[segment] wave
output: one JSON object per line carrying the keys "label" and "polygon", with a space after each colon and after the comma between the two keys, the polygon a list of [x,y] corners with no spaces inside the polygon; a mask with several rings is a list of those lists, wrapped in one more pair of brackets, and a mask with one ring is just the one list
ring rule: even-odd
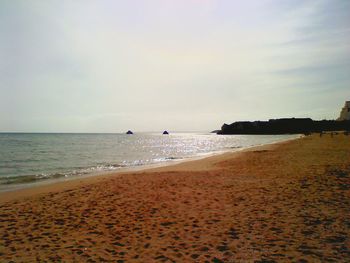
{"label": "wave", "polygon": [[63,172],[45,173],[25,175],[12,176],[8,176],[0,177],[0,185],[25,184],[40,182],[45,180],[56,179],[69,178],[86,175],[93,174],[100,172],[105,172],[114,171],[122,168],[129,167],[143,166],[144,165],[176,160],[183,159],[182,157],[174,157],[169,157],[159,158],[148,160],[138,160],[130,162],[124,162],[121,164],[99,164],[95,166],[87,167],[77,167],[70,171]]}
{"label": "wave", "polygon": [[68,178],[96,173],[97,172],[104,172],[116,170],[125,167],[125,165],[117,164],[103,164],[99,165],[85,168],[81,168],[75,169],[71,171],[65,172],[46,173],[25,175],[11,176],[0,177],[0,185],[21,184],[25,184],[38,182],[51,179],[55,179]]}

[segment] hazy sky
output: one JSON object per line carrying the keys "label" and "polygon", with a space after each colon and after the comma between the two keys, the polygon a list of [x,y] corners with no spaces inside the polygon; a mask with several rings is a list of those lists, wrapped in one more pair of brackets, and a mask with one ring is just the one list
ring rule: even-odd
{"label": "hazy sky", "polygon": [[279,117],[310,117],[316,119],[332,119],[337,117],[345,100],[350,100],[350,0],[311,1],[301,0],[258,0],[254,1],[214,0],[97,0],[93,1],[83,0],[0,0],[0,131],[69,132],[123,132],[129,129],[136,131],[181,130],[215,130],[223,124],[239,120],[262,120]]}

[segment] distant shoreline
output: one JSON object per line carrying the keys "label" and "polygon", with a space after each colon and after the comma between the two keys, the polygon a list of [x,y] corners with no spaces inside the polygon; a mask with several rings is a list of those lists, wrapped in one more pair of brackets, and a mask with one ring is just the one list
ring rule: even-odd
{"label": "distant shoreline", "polygon": [[252,122],[246,121],[235,122],[231,124],[224,124],[221,128],[221,130],[216,131],[217,134],[226,135],[240,134],[245,135],[251,134],[252,135],[270,135],[293,134],[307,134],[323,132],[328,131],[350,131],[350,121],[342,120],[344,121],[327,120],[315,121],[309,118],[285,118],[281,119],[271,119],[268,121],[256,121]]}

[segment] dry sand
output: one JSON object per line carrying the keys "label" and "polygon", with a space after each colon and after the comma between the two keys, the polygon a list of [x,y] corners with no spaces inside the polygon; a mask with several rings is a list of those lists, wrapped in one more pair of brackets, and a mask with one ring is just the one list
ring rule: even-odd
{"label": "dry sand", "polygon": [[231,153],[191,162],[151,170],[78,180],[9,193],[0,194],[0,262],[31,262],[35,261],[62,262],[257,262],[350,262],[350,138],[340,134],[333,137],[325,135],[321,138],[315,135],[292,141],[253,149],[239,153]]}

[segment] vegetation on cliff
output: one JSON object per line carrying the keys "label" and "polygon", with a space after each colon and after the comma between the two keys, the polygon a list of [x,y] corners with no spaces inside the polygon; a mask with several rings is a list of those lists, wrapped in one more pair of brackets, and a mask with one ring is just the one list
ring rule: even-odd
{"label": "vegetation on cliff", "polygon": [[326,120],[316,121],[309,118],[285,118],[283,119],[271,119],[268,121],[257,121],[251,122],[247,121],[235,122],[231,124],[224,124],[221,128],[216,134],[308,134],[313,132],[334,131],[350,131],[350,121],[344,121]]}

